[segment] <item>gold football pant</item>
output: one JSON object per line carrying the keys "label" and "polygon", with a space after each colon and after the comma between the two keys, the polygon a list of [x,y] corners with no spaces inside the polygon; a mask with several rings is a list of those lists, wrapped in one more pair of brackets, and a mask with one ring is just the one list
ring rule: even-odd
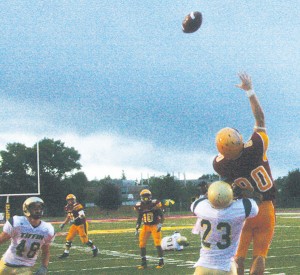
{"label": "gold football pant", "polygon": [[141,248],[145,248],[146,246],[147,240],[149,239],[150,235],[152,235],[155,247],[156,246],[161,246],[162,234],[161,232],[157,232],[157,225],[143,225],[140,232],[139,239],[139,247]]}
{"label": "gold football pant", "polygon": [[85,244],[86,243],[88,242],[88,224],[86,221],[84,224],[80,225],[74,225],[73,223],[69,229],[66,239],[68,241],[73,241],[76,235],[79,235],[81,242]]}
{"label": "gold football pant", "polygon": [[247,252],[250,244],[253,239],[253,256],[259,256],[266,257],[273,237],[275,225],[275,210],[272,201],[263,201],[259,206],[259,210],[258,215],[252,218],[247,219],[243,227],[236,256],[237,257],[246,258]]}

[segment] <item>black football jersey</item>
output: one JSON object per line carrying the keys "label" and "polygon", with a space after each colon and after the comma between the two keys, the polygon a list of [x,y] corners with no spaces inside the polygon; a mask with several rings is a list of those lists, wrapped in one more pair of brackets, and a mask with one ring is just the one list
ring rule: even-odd
{"label": "black football jersey", "polygon": [[134,209],[138,212],[138,223],[142,222],[146,225],[152,225],[160,223],[161,219],[163,215],[162,208],[162,204],[160,201],[156,200],[151,200],[151,201],[147,203],[143,202],[139,202],[135,205]]}

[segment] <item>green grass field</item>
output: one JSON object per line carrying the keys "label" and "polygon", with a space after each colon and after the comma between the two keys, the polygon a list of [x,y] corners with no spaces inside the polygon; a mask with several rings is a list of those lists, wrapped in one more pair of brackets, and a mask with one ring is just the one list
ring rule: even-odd
{"label": "green grass field", "polygon": [[[147,250],[149,267],[145,270],[138,270],[136,267],[140,262],[138,243],[134,233],[135,220],[107,221],[90,221],[90,237],[100,249],[100,253],[97,258],[93,258],[90,250],[81,244],[78,238],[74,241],[70,256],[68,258],[61,260],[57,258],[64,251],[65,236],[57,236],[51,250],[51,261],[49,267],[49,274],[61,274],[65,275],[72,274],[132,274],[172,274],[181,275],[193,274],[193,265],[199,256],[199,241],[198,236],[191,234],[191,230],[196,218],[188,217],[174,218],[170,217],[166,217],[165,225],[163,229],[164,236],[170,235],[176,230],[188,238],[191,245],[182,251],[171,251],[165,252],[165,268],[157,270],[155,267],[158,262],[156,252],[151,239],[148,243]],[[300,274],[300,237],[299,233],[300,225],[300,213],[293,213],[279,214],[277,217],[277,224],[274,237],[267,261],[267,268],[265,274],[278,274],[295,275]],[[249,252],[246,265],[247,269],[245,274],[249,274],[250,254]],[[6,244],[0,247],[2,252],[7,248]],[[58,233],[60,231],[57,224],[54,224]]]}

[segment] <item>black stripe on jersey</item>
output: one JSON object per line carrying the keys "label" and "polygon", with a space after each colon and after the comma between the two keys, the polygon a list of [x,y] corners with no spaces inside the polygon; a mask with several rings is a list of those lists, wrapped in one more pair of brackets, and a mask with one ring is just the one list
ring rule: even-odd
{"label": "black stripe on jersey", "polygon": [[245,214],[246,218],[249,216],[252,208],[252,205],[249,199],[247,198],[243,198],[245,199],[242,199],[245,211]]}
{"label": "black stripe on jersey", "polygon": [[10,223],[13,228],[14,222],[14,220],[12,216],[11,218],[9,218],[8,222]]}
{"label": "black stripe on jersey", "polygon": [[202,198],[201,198],[195,201],[193,207],[193,214],[195,210],[195,209],[198,204],[199,203],[204,200],[208,198],[204,197]]}

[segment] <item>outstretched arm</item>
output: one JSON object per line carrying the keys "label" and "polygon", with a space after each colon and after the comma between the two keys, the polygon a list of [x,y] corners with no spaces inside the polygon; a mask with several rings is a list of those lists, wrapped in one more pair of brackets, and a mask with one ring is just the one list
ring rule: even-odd
{"label": "outstretched arm", "polygon": [[236,86],[241,89],[244,90],[249,98],[252,111],[255,119],[255,122],[254,131],[266,132],[265,123],[264,112],[253,89],[251,77],[247,74],[245,73],[241,73],[238,75],[241,81],[241,83],[237,85]]}

